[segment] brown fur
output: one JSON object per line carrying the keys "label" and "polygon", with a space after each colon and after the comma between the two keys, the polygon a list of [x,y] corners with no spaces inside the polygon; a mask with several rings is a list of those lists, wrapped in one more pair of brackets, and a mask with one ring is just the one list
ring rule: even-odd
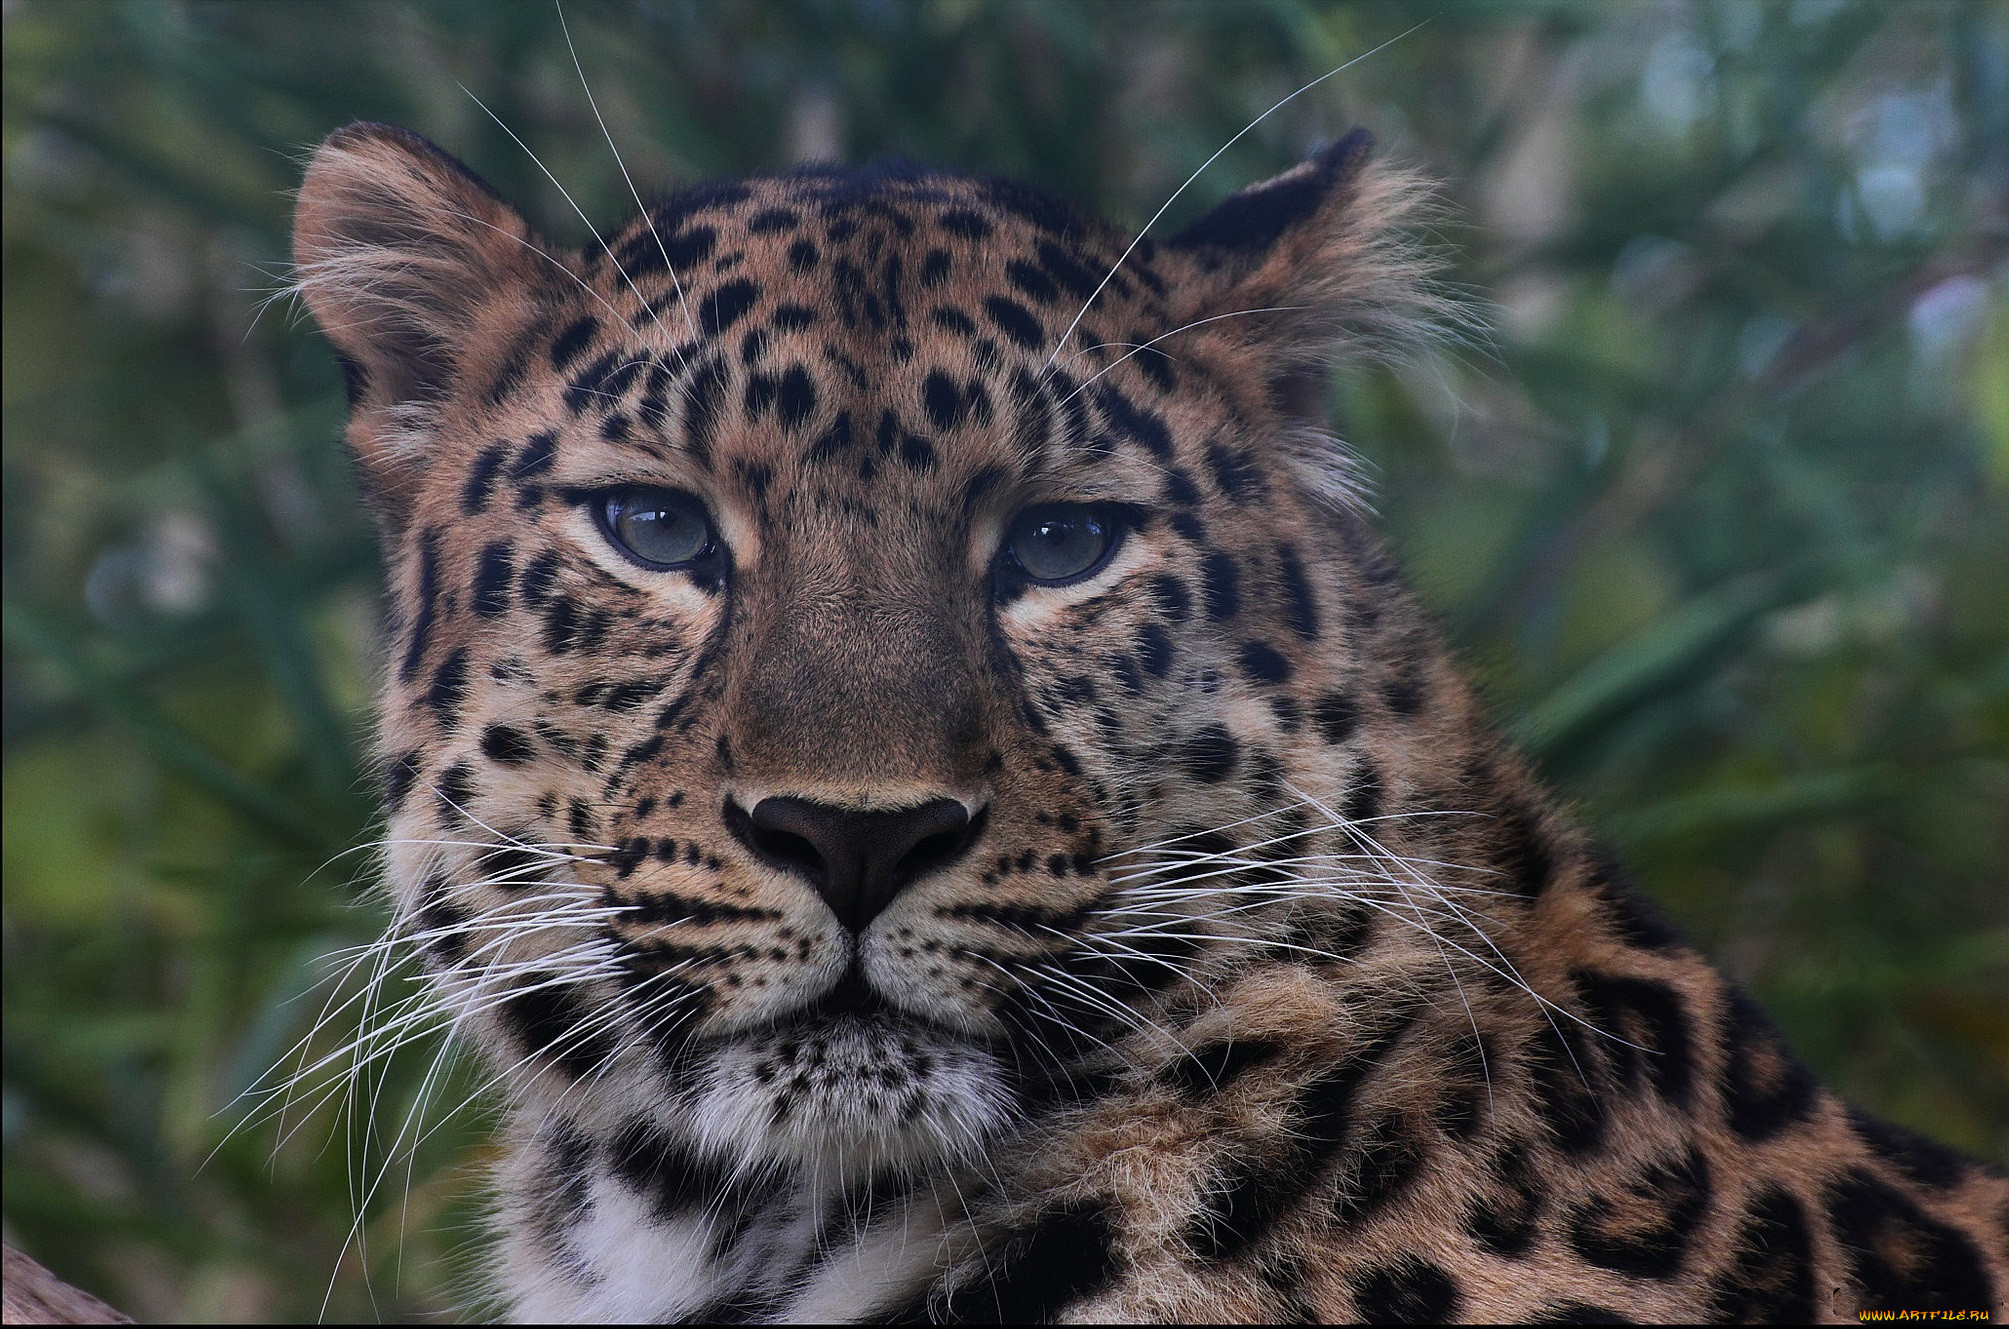
{"label": "brown fur", "polygon": [[[546,256],[518,217],[438,151],[398,131],[359,125],[329,140],[302,190],[296,245],[305,298],[353,369],[352,442],[384,523],[397,625],[383,708],[395,896],[408,930],[431,936],[437,981],[509,1077],[516,1123],[505,1259],[558,1266],[592,1204],[550,1160],[611,1158],[609,1141],[673,1134],[693,1050],[791,1025],[853,954],[812,892],[748,856],[721,824],[721,802],[782,794],[876,809],[956,797],[990,817],[968,859],[910,886],[848,961],[927,1037],[1010,1051],[1011,1120],[990,1127],[938,1237],[942,1275],[883,1291],[872,1313],[1100,1320],[1853,1318],[1860,1307],[2006,1309],[2009,1179],[1852,1114],[1812,1083],[1745,999],[1660,924],[1486,725],[1433,629],[1399,584],[1355,503],[1345,456],[1305,412],[1333,357],[1402,353],[1445,314],[1404,231],[1423,192],[1350,141],[1233,200],[1179,242],[1141,245],[1088,304],[1128,241],[1028,192],[941,174],[804,173],[674,199],[587,254]],[[700,493],[732,554],[723,586],[626,566],[581,514],[579,495],[641,481]],[[1109,571],[1072,588],[995,592],[994,551],[1015,510],[1054,500],[1124,502],[1143,514]],[[508,837],[572,854],[563,871],[614,913],[499,931],[532,906],[488,855]],[[528,1016],[513,991],[587,941],[616,959]],[[863,1166],[958,1167],[955,1143],[916,1129],[861,1145]],[[1138,876],[1173,839],[1214,855]],[[724,1294],[691,1315],[776,1307]],[[1173,893],[1138,914],[1138,881]]]}

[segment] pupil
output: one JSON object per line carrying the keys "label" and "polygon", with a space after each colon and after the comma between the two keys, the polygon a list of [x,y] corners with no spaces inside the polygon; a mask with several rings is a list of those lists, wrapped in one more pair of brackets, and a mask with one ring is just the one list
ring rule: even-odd
{"label": "pupil", "polygon": [[710,539],[709,525],[692,506],[678,501],[674,496],[666,497],[644,491],[613,499],[612,524],[620,539],[633,553],[650,562],[667,565],[688,562],[702,555]]}
{"label": "pupil", "polygon": [[1036,580],[1046,582],[1064,581],[1085,571],[1101,557],[1108,543],[1108,533],[1099,515],[1090,511],[1064,511],[1029,514],[1022,519],[1021,536],[1014,543],[1014,551],[1023,570]]}

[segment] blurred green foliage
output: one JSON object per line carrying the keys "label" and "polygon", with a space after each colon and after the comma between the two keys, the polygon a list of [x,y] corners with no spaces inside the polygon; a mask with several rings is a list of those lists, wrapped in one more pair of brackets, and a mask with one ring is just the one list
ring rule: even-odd
{"label": "blurred green foliage", "polygon": [[[1290,89],[1431,17],[1432,21],[1263,122],[1176,201],[1164,229],[1353,123],[1448,182],[1440,239],[1497,330],[1493,342],[1401,373],[1353,372],[1335,385],[1335,419],[1371,464],[1389,530],[1502,718],[1716,959],[1760,994],[1825,1078],[1862,1104],[1981,1154],[2009,1158],[2009,26],[2009,5],[1828,0],[1662,4],[985,3],[980,0],[575,4],[566,14],[612,131],[637,179],[659,185],[819,157],[893,154],[1030,179],[1136,226],[1210,153]],[[368,689],[379,651],[373,542],[337,444],[339,389],[330,354],[283,303],[259,310],[283,279],[289,200],[305,149],[350,118],[398,121],[447,144],[567,243],[588,229],[470,91],[527,141],[602,228],[628,209],[549,4],[8,3],[4,9],[5,1221],[9,1240],[145,1318],[408,1317],[448,1308],[473,1235],[482,1121],[454,1115],[354,1210],[384,1155],[332,1108],[231,1133],[242,1095],[313,1024],[325,954],[370,938],[383,922],[366,889]],[[359,1113],[397,1122],[432,1062],[421,1048],[377,1081]]]}

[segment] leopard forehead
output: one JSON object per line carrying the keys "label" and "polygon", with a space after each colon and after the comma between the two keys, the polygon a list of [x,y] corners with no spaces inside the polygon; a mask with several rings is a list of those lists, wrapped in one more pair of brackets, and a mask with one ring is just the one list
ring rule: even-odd
{"label": "leopard forehead", "polygon": [[[546,268],[521,313],[466,350],[456,460],[473,474],[549,485],[628,474],[667,473],[782,527],[821,535],[833,520],[947,529],[982,509],[1038,496],[1161,498],[1163,487],[1150,472],[1170,459],[1175,431],[1218,425],[1224,396],[1249,391],[1220,356],[1231,344],[1194,337],[1162,349],[1149,344],[1178,326],[1160,251],[1146,240],[1129,252],[1122,235],[1026,188],[947,175],[828,171],[711,186],[647,211],[564,269]],[[552,460],[529,466],[494,449],[493,435],[532,433]]]}

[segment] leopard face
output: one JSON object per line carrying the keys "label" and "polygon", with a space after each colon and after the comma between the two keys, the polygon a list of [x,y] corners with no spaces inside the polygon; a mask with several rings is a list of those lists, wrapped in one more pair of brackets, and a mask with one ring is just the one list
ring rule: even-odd
{"label": "leopard face", "polygon": [[[1348,550],[1341,457],[1296,411],[1306,369],[1343,343],[1398,344],[1428,304],[1394,229],[1414,196],[1353,139],[1232,200],[1172,244],[1137,243],[1023,187],[915,171],[809,172],[687,192],[580,255],[556,254],[456,162],[404,132],[363,124],[331,138],[308,175],[295,238],[305,297],[343,355],[353,402],[349,435],[384,531],[395,614],[381,720],[392,896],[446,1007],[526,1098],[742,1163],[844,1161],[846,1167],[956,1156],[1076,1087],[1115,1037],[1150,1033],[1153,1009],[1243,956],[1249,926],[1178,881],[1179,846],[1301,802],[1294,789],[1349,790],[1348,816],[1370,815],[1383,778],[1361,754],[1347,661],[1376,649],[1374,559]],[[1290,835],[1307,817],[1301,807],[1249,839]],[[1398,704],[1421,707],[1431,680],[1418,671]]]}

